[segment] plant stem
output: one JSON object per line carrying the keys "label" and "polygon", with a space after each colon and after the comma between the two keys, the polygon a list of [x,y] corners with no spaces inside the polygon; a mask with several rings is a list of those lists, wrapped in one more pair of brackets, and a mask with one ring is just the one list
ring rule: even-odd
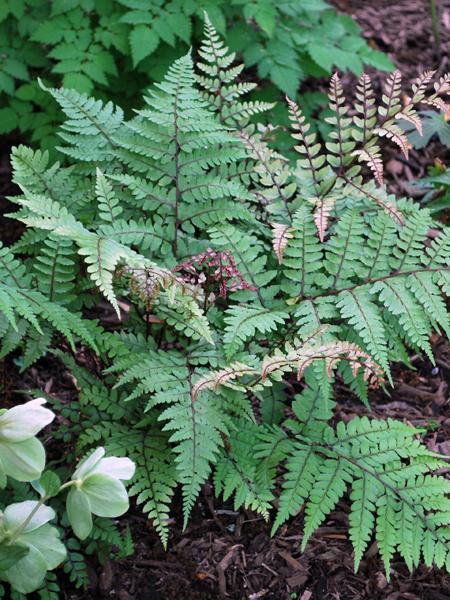
{"label": "plant stem", "polygon": [[438,0],[430,0],[430,6],[432,25],[433,32],[435,44],[436,53],[439,58],[441,57],[441,44],[440,25],[438,5]]}
{"label": "plant stem", "polygon": [[[12,545],[23,531],[40,508],[50,497],[48,496],[44,496],[38,500],[35,506],[29,514],[21,524],[17,528],[13,533],[9,541],[9,545]],[[58,493],[64,489],[77,483],[77,482],[72,480],[65,483],[59,488]]]}
{"label": "plant stem", "polygon": [[13,533],[9,541],[9,545],[12,545],[26,527],[41,506],[45,503],[48,498],[47,496],[43,496],[37,503],[33,509],[26,518],[17,528]]}

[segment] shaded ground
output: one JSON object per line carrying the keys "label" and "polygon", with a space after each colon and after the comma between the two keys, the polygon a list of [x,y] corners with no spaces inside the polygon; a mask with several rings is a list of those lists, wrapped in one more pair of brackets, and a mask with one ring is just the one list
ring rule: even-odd
{"label": "shaded ground", "polygon": [[[181,515],[174,514],[168,552],[164,551],[149,523],[138,511],[132,511],[123,522],[131,527],[136,548],[136,556],[102,566],[93,563],[90,567],[91,588],[86,592],[75,592],[69,583],[63,597],[69,599],[117,598],[123,600],[217,599],[222,596],[238,600],[295,600],[410,600],[423,599],[442,600],[450,598],[450,576],[441,570],[421,568],[410,575],[403,562],[393,563],[392,580],[387,582],[374,545],[369,549],[357,575],[353,573],[351,546],[347,538],[348,503],[343,501],[324,526],[317,531],[303,555],[299,550],[302,522],[301,514],[282,527],[276,537],[270,539],[269,528],[259,516],[245,511],[234,512],[232,506],[215,499],[210,488],[206,486],[187,530],[181,531]],[[339,9],[353,15],[363,28],[369,43],[388,53],[408,81],[427,68],[448,69],[448,51],[450,47],[450,0],[441,1],[441,55],[436,52],[427,0],[376,0],[332,0]],[[415,371],[395,368],[395,388],[390,398],[378,391],[371,396],[372,415],[379,418],[395,417],[427,430],[427,443],[431,449],[450,455],[450,343],[435,337],[434,346],[438,367],[413,356]],[[49,360],[42,360],[26,374],[26,381],[20,378],[11,361],[0,363],[0,385],[7,400],[13,398],[15,388],[25,386],[43,389],[68,401],[76,394],[71,377]],[[398,193],[409,193],[408,180],[423,176],[427,167],[438,157],[445,161],[448,157],[444,149],[435,143],[419,154],[412,152],[409,161],[400,160],[396,152],[392,154],[387,169],[390,187]],[[338,389],[338,418],[348,420],[356,415],[368,414],[366,409],[343,387]],[[0,160],[0,213],[10,210],[3,197],[15,191],[7,179],[8,170],[7,159]],[[16,238],[19,232],[0,219],[0,238],[9,244]],[[8,149],[2,149],[2,156],[6,158]]]}
{"label": "shaded ground", "polygon": [[450,0],[437,0],[440,20],[440,48],[437,47],[433,31],[430,7],[430,0],[378,0],[374,2],[367,0],[328,0],[340,11],[352,15],[362,28],[365,36],[368,40],[370,45],[388,54],[391,59],[399,69],[406,80],[411,80],[425,70],[437,69],[441,74],[449,70],[450,30]]}

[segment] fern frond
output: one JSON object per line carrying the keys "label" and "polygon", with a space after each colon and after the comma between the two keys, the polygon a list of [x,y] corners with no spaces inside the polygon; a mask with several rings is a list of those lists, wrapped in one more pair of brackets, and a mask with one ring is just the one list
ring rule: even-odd
{"label": "fern frond", "polygon": [[222,494],[225,501],[234,493],[234,506],[236,510],[242,507],[250,509],[262,515],[268,521],[273,494],[263,481],[257,479],[256,473],[257,463],[253,453],[255,438],[258,432],[257,427],[248,426],[244,429],[240,428],[230,436],[229,447],[224,450],[216,466],[214,476],[215,491],[217,495]]}
{"label": "fern frond", "polygon": [[206,393],[194,400],[193,389],[184,391],[182,387],[178,393],[178,402],[163,411],[159,419],[166,422],[162,430],[172,432],[169,441],[174,447],[176,467],[178,475],[178,481],[182,484],[183,502],[184,528],[186,526],[191,510],[203,484],[211,472],[211,464],[216,462],[220,450],[223,446],[222,434],[227,434],[227,427],[221,416],[216,401]]}
{"label": "fern frond", "polygon": [[[323,252],[315,232],[315,224],[310,209],[305,204],[295,212],[292,224],[293,229],[292,237],[289,241],[285,250],[284,267],[284,273],[287,278],[296,284],[294,289],[292,295],[298,294],[301,297],[311,294],[315,287],[316,277],[320,268],[321,261],[323,260]],[[286,282],[285,287],[291,282]]]}
{"label": "fern frond", "polygon": [[61,138],[70,146],[58,148],[59,150],[72,157],[82,161],[101,161],[111,159],[113,147],[116,147],[115,137],[122,125],[124,117],[122,109],[109,102],[105,104],[100,100],[96,100],[78,92],[72,89],[64,89],[48,88],[39,80],[40,87],[51,94],[68,118],[62,126]]}
{"label": "fern frond", "polygon": [[273,236],[272,243],[274,250],[276,256],[279,264],[281,265],[283,261],[284,252],[289,240],[292,239],[292,228],[288,225],[281,224],[277,223],[271,223],[273,230]]}
{"label": "fern frond", "polygon": [[378,308],[373,302],[370,294],[367,289],[360,288],[353,291],[345,291],[340,294],[337,299],[337,305],[340,311],[342,318],[350,324],[356,330],[363,340],[367,350],[370,354],[378,363],[386,374],[390,377],[388,358],[388,349],[386,340],[387,336],[384,328],[381,314]]}
{"label": "fern frond", "polygon": [[319,178],[320,170],[325,161],[324,156],[320,154],[321,146],[315,133],[311,131],[311,126],[308,124],[299,107],[293,100],[286,98],[289,110],[289,117],[291,122],[291,126],[293,130],[292,137],[300,142],[295,149],[302,157],[299,163],[302,168],[307,170],[313,181],[317,191],[319,191]]}
{"label": "fern frond", "polygon": [[359,261],[362,236],[364,229],[362,218],[356,211],[347,211],[343,215],[337,224],[333,237],[332,235],[326,245],[326,255],[325,264],[328,272],[332,277],[332,287],[344,286],[347,282],[353,278],[355,271],[355,267]]}
{"label": "fern frond", "polygon": [[382,99],[383,105],[379,107],[378,111],[384,121],[390,119],[401,110],[401,101],[400,97],[401,93],[401,71],[396,70],[389,75],[386,82]]}
{"label": "fern frond", "polygon": [[97,168],[96,173],[96,185],[95,189],[99,207],[99,217],[106,222],[114,223],[115,219],[122,213],[122,209],[119,205],[118,199],[115,196],[112,186],[103,174],[100,169]]}
{"label": "fern frond", "polygon": [[355,377],[361,367],[365,379],[376,385],[382,380],[382,370],[372,357],[363,351],[355,344],[348,342],[332,342],[316,346],[311,344],[302,345],[300,341],[295,341],[293,346],[287,343],[285,352],[279,352],[272,356],[266,356],[263,361],[262,368],[262,376],[263,382],[270,374],[297,369],[297,378],[301,379],[306,368],[315,361],[325,360],[327,372],[329,377],[339,361],[344,360],[348,361],[352,367],[353,374]]}
{"label": "fern frond", "polygon": [[315,207],[314,214],[314,220],[317,230],[320,241],[323,242],[327,233],[328,225],[330,214],[335,204],[336,199],[332,197],[327,197],[327,198],[318,200]]}
{"label": "fern frond", "polygon": [[288,317],[288,313],[281,311],[271,311],[260,306],[244,305],[235,305],[227,311],[224,319],[226,324],[223,341],[225,346],[225,353],[228,359],[235,355],[244,345],[247,339],[254,338],[256,332],[266,334],[277,329],[277,325],[282,325]]}
{"label": "fern frond", "polygon": [[257,372],[252,368],[236,361],[229,366],[219,371],[209,373],[197,380],[192,389],[192,401],[196,402],[201,392],[208,389],[211,389],[215,391],[222,385],[233,385],[229,383],[237,378],[247,374],[254,374]]}
{"label": "fern frond", "polygon": [[345,166],[351,162],[351,154],[355,147],[355,143],[352,139],[352,119],[348,116],[348,109],[341,82],[337,73],[334,73],[330,81],[329,100],[330,109],[334,115],[325,119],[333,128],[329,135],[332,141],[326,143],[326,147],[330,154],[327,158],[329,163],[332,167],[337,167],[342,170]]}
{"label": "fern frond", "polygon": [[49,236],[44,242],[41,247],[41,251],[34,261],[33,268],[37,273],[39,290],[48,297],[50,301],[57,301],[62,304],[69,304],[74,298],[74,283],[77,273],[76,264],[74,258],[74,249],[71,241],[61,238]]}
{"label": "fern frond", "polygon": [[359,149],[353,151],[352,155],[357,157],[359,162],[363,162],[368,166],[379,185],[383,185],[384,181],[384,169],[380,149],[377,145],[372,145],[370,149],[365,148]]}
{"label": "fern frond", "polygon": [[428,340],[431,333],[431,327],[425,313],[412,294],[406,287],[404,281],[397,279],[389,282],[379,282],[373,285],[371,292],[375,294],[379,293],[380,300],[387,309],[397,318],[404,331],[405,338],[410,344],[426,353],[432,362],[434,362],[431,347]]}
{"label": "fern frond", "polygon": [[323,459],[319,453],[316,453],[313,447],[305,448],[304,444],[297,444],[290,456],[286,464],[286,471],[283,482],[277,514],[272,529],[273,535],[283,523],[289,518],[297,513],[311,493],[318,470],[322,464]]}
{"label": "fern frond", "polygon": [[221,120],[225,123],[241,122],[252,116],[271,109],[275,104],[264,102],[241,102],[237,99],[255,89],[256,84],[248,82],[236,82],[243,69],[243,64],[231,66],[235,59],[235,53],[231,53],[214,28],[207,14],[205,14],[204,37],[203,42],[199,50],[199,55],[204,62],[197,62],[197,68],[204,74],[198,77],[199,84],[205,91],[205,96],[217,111]]}
{"label": "fern frond", "polygon": [[353,136],[355,140],[365,145],[371,132],[376,123],[376,112],[375,97],[370,78],[365,72],[360,77],[358,81],[355,94],[356,97],[355,108],[358,114],[353,117],[353,122],[356,127],[353,131]]}
{"label": "fern frond", "polygon": [[143,421],[142,425],[138,424],[133,428],[118,425],[114,427],[114,433],[105,442],[109,450],[117,455],[130,457],[136,463],[136,473],[129,491],[129,495],[136,497],[136,502],[152,522],[164,546],[167,546],[168,538],[168,528],[170,504],[177,484],[177,478],[173,452],[168,442],[168,437],[161,435],[160,429],[147,425]]}

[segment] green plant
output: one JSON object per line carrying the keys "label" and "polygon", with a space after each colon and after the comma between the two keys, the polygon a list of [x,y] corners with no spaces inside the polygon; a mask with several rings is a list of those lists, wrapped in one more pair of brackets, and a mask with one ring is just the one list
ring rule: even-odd
{"label": "green plant", "polygon": [[450,173],[440,161],[437,161],[435,165],[429,169],[428,175],[414,182],[414,186],[424,192],[424,196],[421,199],[421,205],[425,206],[433,215],[437,215],[442,214],[445,220],[446,212],[450,206]]}
{"label": "green plant", "polygon": [[448,122],[448,113],[441,114],[431,111],[421,111],[420,115],[422,122],[422,128],[420,132],[415,129],[412,123],[402,123],[402,127],[405,131],[411,144],[417,149],[421,149],[427,146],[433,138],[437,138],[442,145],[450,148],[450,126]]}
{"label": "green plant", "polygon": [[55,511],[46,503],[66,489],[70,489],[66,501],[68,520],[78,538],[85,539],[93,530],[92,514],[104,517],[117,517],[128,510],[128,496],[122,480],[130,479],[134,473],[134,465],[128,458],[104,457],[105,450],[101,447],[80,463],[70,479],[63,485],[57,473],[45,469],[45,449],[35,435],[53,420],[55,414],[43,406],[46,400],[39,398],[0,412],[0,487],[5,489],[8,477],[20,482],[30,482],[39,495],[39,499],[10,503],[0,511],[0,580],[9,582],[15,591],[26,594],[41,588],[48,571],[53,570],[66,559],[67,552],[64,544],[60,541],[58,529],[49,523],[56,517]]}
{"label": "green plant", "polygon": [[436,53],[440,58],[441,54],[441,41],[440,20],[439,9],[437,0],[430,0],[430,11],[432,23],[432,27],[433,31]]}
{"label": "green plant", "polygon": [[[242,39],[247,41],[244,57],[247,64],[257,66],[260,77],[271,80],[278,89],[295,97],[300,83],[306,75],[321,75],[331,72],[332,66],[360,73],[364,64],[372,64],[380,68],[391,69],[392,65],[385,56],[369,47],[362,38],[359,28],[349,17],[339,16],[322,0],[297,3],[268,0],[245,1],[237,0],[118,0],[3,0],[0,11],[0,134],[18,129],[34,143],[53,153],[56,144],[55,127],[60,121],[60,114],[56,104],[36,84],[36,75],[44,76],[47,82],[90,93],[117,101],[125,108],[135,107],[141,100],[142,91],[153,81],[159,79],[173,60],[186,52],[190,44],[198,40],[203,11],[208,11],[213,22],[224,32],[226,23],[231,26],[230,39],[238,51],[243,50]],[[323,45],[322,39],[328,40],[328,46]]]}
{"label": "green plant", "polygon": [[[303,546],[349,488],[351,494],[350,531],[357,566],[373,534],[388,573],[394,552],[399,551],[411,569],[421,560],[449,568],[448,480],[431,473],[445,464],[442,458],[424,448],[415,429],[398,421],[358,418],[333,426],[333,381],[340,377],[367,403],[367,388],[392,380],[389,365],[394,359],[409,362],[407,347],[433,358],[429,337],[433,329],[449,333],[448,311],[442,296],[449,295],[449,232],[438,225],[439,234],[430,242],[427,237],[432,220],[429,212],[404,199],[398,201],[384,189],[380,137],[392,140],[406,155],[408,140],[398,124],[403,118],[421,128],[416,106],[424,102],[440,106],[450,84],[446,75],[428,92],[432,75],[427,72],[414,83],[411,102],[403,107],[399,72],[389,75],[379,106],[366,74],[359,79],[354,110],[350,113],[337,74],[330,85],[331,133],[323,149],[295,102],[288,100],[298,160],[294,165],[268,145],[274,130],[247,121],[266,106],[240,99],[250,86],[234,82],[240,70],[208,22],[197,74],[189,54],[175,61],[162,82],[149,89],[143,109],[128,121],[120,108],[67,89],[48,89],[65,114],[61,149],[73,163],[70,168],[49,167],[42,154],[20,147],[13,151],[14,179],[23,193],[12,199],[20,209],[11,215],[31,228],[11,251],[20,252],[31,274],[45,248],[52,262],[53,288],[65,290],[53,300],[71,309],[93,308],[103,293],[118,314],[113,332],[95,323],[88,326],[106,368],[101,378],[79,367],[70,355],[56,352],[75,373],[81,392],[78,404],[60,409],[72,425],[62,434],[75,437],[79,451],[100,444],[118,456],[128,455],[136,462],[136,476],[130,491],[152,520],[165,545],[169,535],[168,515],[175,488],[181,485],[185,525],[204,482],[212,476],[217,494],[268,517],[275,510],[273,531],[305,505]],[[56,240],[63,240],[71,261],[54,251]],[[61,173],[67,178],[64,190],[53,190]],[[281,489],[276,488],[278,474],[284,474]]]}

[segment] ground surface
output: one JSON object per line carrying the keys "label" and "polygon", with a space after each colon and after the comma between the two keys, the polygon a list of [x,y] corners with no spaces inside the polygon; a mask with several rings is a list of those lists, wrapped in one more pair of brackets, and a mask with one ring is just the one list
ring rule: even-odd
{"label": "ground surface", "polygon": [[[299,551],[302,516],[298,516],[280,530],[276,537],[270,538],[269,529],[258,516],[244,512],[235,513],[230,505],[215,500],[210,490],[206,488],[195,510],[189,528],[182,533],[178,514],[174,516],[168,552],[164,551],[146,519],[135,510],[126,518],[134,534],[136,553],[134,557],[100,567],[93,563],[90,569],[91,588],[85,593],[74,592],[68,584],[63,598],[72,599],[116,598],[123,600],[215,599],[222,596],[238,600],[282,600],[290,598],[300,600],[411,600],[422,599],[442,600],[450,598],[450,576],[439,570],[418,569],[411,577],[402,562],[394,563],[391,581],[387,582],[373,546],[367,554],[357,575],[353,574],[351,548],[346,533],[348,507],[344,500],[325,525],[316,532],[305,553]],[[442,38],[440,55],[435,51],[427,0],[376,0],[333,0],[339,10],[353,15],[363,28],[369,43],[388,53],[407,79],[412,79],[425,68],[449,69],[447,56],[450,45],[450,0],[441,1]],[[428,429],[427,442],[431,449],[450,455],[450,344],[436,337],[433,341],[437,364],[437,368],[413,356],[414,371],[395,368],[395,388],[390,397],[377,392],[371,398],[373,416],[397,418]],[[21,379],[11,363],[0,363],[0,383],[7,395],[13,396],[15,388],[30,385],[70,400],[76,392],[68,375],[43,359]],[[403,194],[409,192],[408,180],[423,176],[427,166],[437,158],[447,161],[446,151],[435,143],[420,154],[413,152],[408,162],[402,161],[394,153],[388,163],[388,180],[393,190]],[[345,420],[368,411],[343,388],[338,390],[339,407],[337,417]],[[7,148],[4,147],[0,161],[0,213],[10,209],[2,197],[15,192],[8,179]],[[0,220],[0,237],[7,243],[15,240],[20,232]]]}

